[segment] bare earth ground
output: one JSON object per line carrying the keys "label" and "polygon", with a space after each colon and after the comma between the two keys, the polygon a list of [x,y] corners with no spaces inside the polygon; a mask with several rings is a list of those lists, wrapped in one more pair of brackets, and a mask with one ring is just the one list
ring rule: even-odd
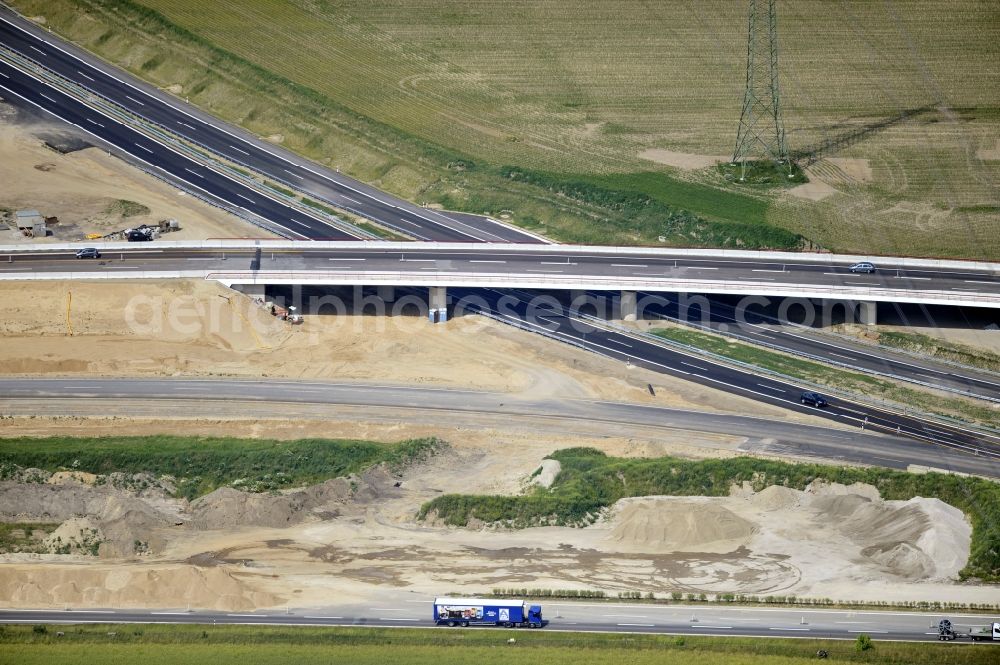
{"label": "bare earth ground", "polygon": [[[224,237],[274,237],[269,232],[255,227],[176,189],[97,148],[89,147],[79,151],[62,154],[46,146],[41,136],[67,134],[65,127],[36,122],[16,124],[10,106],[0,105],[0,208],[37,210],[46,217],[58,217],[59,223],[49,227],[53,234],[45,239],[29,239],[0,227],[0,245],[21,242],[67,242],[84,240],[87,233],[107,233],[144,224],[155,225],[162,219],[177,219],[181,229],[166,236],[173,240],[185,240]],[[150,209],[150,213],[126,218],[107,212],[108,207],[117,200],[127,200],[142,204]]]}
{"label": "bare earth ground", "polygon": [[[729,456],[739,438],[623,431],[619,437],[538,431],[517,422],[477,428],[458,423],[420,424],[381,421],[360,411],[352,418],[276,421],[218,414],[206,419],[164,406],[164,416],[143,418],[6,418],[0,421],[0,435],[135,433],[215,434],[274,437],[355,436],[388,441],[433,434],[449,440],[452,449],[396,478],[377,468],[351,483],[341,479],[275,496],[247,494],[225,488],[189,504],[154,486],[138,495],[61,473],[44,483],[0,482],[0,520],[63,522],[55,534],[66,542],[95,530],[102,542],[98,557],[75,554],[7,554],[0,559],[0,602],[9,607],[194,607],[239,611],[262,607],[308,607],[405,591],[426,595],[455,590],[480,592],[496,586],[656,591],[774,593],[853,599],[996,600],[996,587],[959,586],[948,582],[968,556],[969,526],[959,512],[936,501],[881,502],[871,488],[815,488],[807,494],[774,489],[752,496],[738,488],[730,499],[644,498],[620,502],[605,520],[585,529],[546,527],[515,531],[452,528],[414,520],[419,504],[443,492],[517,493],[550,451],[589,444],[616,455]],[[622,400],[817,422],[808,418],[634,369],[471,316],[433,327],[418,317],[308,317],[304,326],[288,327],[263,313],[251,299],[208,282],[146,282],[138,301],[134,284],[3,283],[0,289],[6,312],[0,324],[0,373],[42,375],[302,377],[486,389],[534,397],[555,396]],[[655,399],[646,392],[647,381],[658,387]]]}

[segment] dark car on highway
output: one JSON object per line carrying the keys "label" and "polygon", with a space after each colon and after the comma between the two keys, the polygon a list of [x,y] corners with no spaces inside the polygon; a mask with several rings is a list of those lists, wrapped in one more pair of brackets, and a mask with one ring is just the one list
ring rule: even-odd
{"label": "dark car on highway", "polygon": [[870,274],[876,272],[876,268],[875,265],[869,262],[861,262],[853,265],[849,267],[850,272],[855,273],[865,273]]}
{"label": "dark car on highway", "polygon": [[75,255],[77,259],[90,258],[100,258],[100,253],[97,248],[88,247],[90,248],[84,248],[78,251]]}
{"label": "dark car on highway", "polygon": [[815,392],[806,391],[801,394],[801,403],[804,404],[821,408],[825,407],[829,404],[825,397]]}

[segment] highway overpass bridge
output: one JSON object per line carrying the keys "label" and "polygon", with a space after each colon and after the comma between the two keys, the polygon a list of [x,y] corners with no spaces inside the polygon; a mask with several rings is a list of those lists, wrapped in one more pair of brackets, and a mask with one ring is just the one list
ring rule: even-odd
{"label": "highway overpass bridge", "polygon": [[881,259],[875,274],[851,273],[850,265],[867,257],[841,255],[723,250],[692,250],[560,245],[359,241],[312,242],[308,244],[279,240],[214,240],[210,241],[158,241],[153,244],[98,243],[101,259],[75,259],[78,244],[62,244],[0,247],[0,279],[144,279],[189,278],[213,280],[261,296],[267,286],[289,285],[376,286],[391,301],[391,287],[410,286],[430,288],[430,309],[444,318],[448,287],[620,292],[618,318],[631,321],[641,314],[637,291],[744,296],[841,304],[865,323],[874,324],[877,302],[961,306],[1000,309],[1000,264],[901,258]]}

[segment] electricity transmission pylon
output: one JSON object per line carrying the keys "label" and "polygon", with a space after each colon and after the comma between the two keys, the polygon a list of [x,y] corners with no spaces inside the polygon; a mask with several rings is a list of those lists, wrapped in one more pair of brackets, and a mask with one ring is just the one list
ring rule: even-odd
{"label": "electricity transmission pylon", "polygon": [[733,162],[741,165],[741,181],[745,179],[748,158],[764,158],[791,167],[789,160],[780,108],[777,31],[775,0],[750,0],[749,7],[746,85]]}

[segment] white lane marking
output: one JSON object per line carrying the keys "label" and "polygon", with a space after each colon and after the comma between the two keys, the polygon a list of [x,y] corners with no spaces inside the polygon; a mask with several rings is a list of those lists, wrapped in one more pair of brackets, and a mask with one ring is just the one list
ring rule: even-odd
{"label": "white lane marking", "polygon": [[847,285],[873,286],[877,286],[879,284],[877,283],[869,283],[849,282],[845,281],[844,284]]}
{"label": "white lane marking", "polygon": [[667,274],[663,273],[633,273],[633,276],[647,276],[664,277],[668,276]]}
{"label": "white lane marking", "polygon": [[613,268],[614,267],[628,267],[643,268],[647,268],[648,266],[649,265],[641,264],[611,264]]}
{"label": "white lane marking", "polygon": [[151,153],[149,154],[154,154],[154,151],[153,151],[148,148],[137,143],[133,144],[145,151]]}
{"label": "white lane marking", "polygon": [[870,630],[849,630],[846,632],[853,633],[882,633],[884,634],[890,632],[887,630],[878,630],[872,629]]}
{"label": "white lane marking", "polygon": [[557,270],[534,269],[528,269],[524,270],[527,272],[548,273],[561,273],[565,271]]}
{"label": "white lane marking", "polygon": [[186,615],[189,613],[187,612],[152,612],[149,614],[154,615]]}
{"label": "white lane marking", "polygon": [[54,103],[58,104],[57,100],[54,99],[43,93],[39,92],[39,95],[45,98]]}
{"label": "white lane marking", "polygon": [[608,341],[614,343],[624,346],[628,348],[633,348],[632,345],[620,341],[614,338],[608,338]]}
{"label": "white lane marking", "polygon": [[44,55],[48,55],[46,52],[34,46],[29,44],[29,48],[33,49],[35,51]]}
{"label": "white lane marking", "polygon": [[716,267],[712,267],[694,266],[684,266],[687,268],[695,270],[717,270],[720,268]]}
{"label": "white lane marking", "polygon": [[730,629],[734,628],[731,626],[711,625],[706,625],[698,624],[696,625],[692,625],[691,628],[697,628],[718,629]]}
{"label": "white lane marking", "polygon": [[297,178],[302,179],[302,176],[299,175],[287,169],[281,169],[290,175],[291,175]]}
{"label": "white lane marking", "polygon": [[177,121],[177,123],[183,126],[185,126],[193,130],[197,129],[193,126],[189,124],[182,121]]}
{"label": "white lane marking", "polygon": [[700,371],[708,371],[707,368],[706,368],[692,364],[682,361],[680,361],[680,364],[690,367],[691,367]]}
{"label": "white lane marking", "polygon": [[78,74],[91,81],[95,81],[95,79],[94,79],[83,72],[78,70]]}
{"label": "white lane marking", "polygon": [[253,203],[253,200],[247,197],[242,195],[243,194],[236,193],[236,195],[243,199],[252,203]]}
{"label": "white lane marking", "polygon": [[308,619],[331,620],[341,620],[344,618],[341,616],[326,616],[310,615],[306,615],[302,618]]}
{"label": "white lane marking", "polygon": [[327,260],[332,261],[366,261],[366,259],[364,258],[330,258]]}
{"label": "white lane marking", "polygon": [[64,612],[71,613],[81,613],[94,614],[92,613],[101,614],[114,614],[117,612],[110,610],[64,610]]}
{"label": "white lane marking", "polygon": [[341,198],[356,204],[359,205],[364,205],[359,201],[348,196],[340,194]]}
{"label": "white lane marking", "polygon": [[145,104],[134,98],[128,95],[125,95],[126,98],[140,106],[144,106]]}
{"label": "white lane marking", "polygon": [[751,334],[768,339],[773,339],[771,340],[777,339],[773,336],[762,333],[754,331],[747,331]]}
{"label": "white lane marking", "polygon": [[260,618],[264,618],[268,616],[268,615],[245,614],[228,614],[225,616],[234,617],[245,617]]}
{"label": "white lane marking", "polygon": [[230,148],[244,154],[249,156],[251,154],[250,153],[244,150],[232,145],[229,145]]}
{"label": "white lane marking", "polygon": [[654,627],[656,624],[642,623],[618,623],[617,626],[624,627]]}
{"label": "white lane marking", "polygon": [[504,264],[507,262],[503,260],[471,260],[468,262],[473,263],[495,263]]}
{"label": "white lane marking", "polygon": [[576,263],[571,263],[567,261],[557,262],[546,262],[542,261],[544,262],[540,262],[540,265],[579,265]]}
{"label": "white lane marking", "polygon": [[0,72],[0,76],[4,76],[3,77],[8,79],[11,78],[7,75]]}
{"label": "white lane marking", "polygon": [[895,276],[892,278],[899,279],[918,280],[925,281],[929,281],[933,278],[927,277],[921,277],[899,276]]}
{"label": "white lane marking", "polygon": [[200,178],[204,178],[204,176],[192,170],[185,167],[184,170],[195,175]]}
{"label": "white lane marking", "polygon": [[767,389],[779,392],[787,392],[782,388],[778,388],[764,384],[758,383],[755,385],[757,385],[766,389]]}
{"label": "white lane marking", "polygon": [[850,360],[854,359],[849,356],[833,352],[829,352],[828,355],[842,358]]}
{"label": "white lane marking", "polygon": [[980,292],[980,289],[973,289],[965,288],[953,287],[949,290],[954,290],[966,292]]}
{"label": "white lane marking", "polygon": [[741,277],[743,276],[737,278],[743,280],[747,280],[751,279],[757,281],[775,281],[775,279],[774,278],[752,277]]}
{"label": "white lane marking", "polygon": [[192,261],[210,261],[215,260],[214,257],[189,257],[185,260]]}
{"label": "white lane marking", "polygon": [[836,276],[841,276],[846,275],[851,273],[844,273],[828,272],[824,272],[823,275]]}
{"label": "white lane marking", "polygon": [[435,262],[438,260],[436,259],[409,259],[401,258],[400,261],[403,262]]}
{"label": "white lane marking", "polygon": [[86,118],[87,121],[93,124],[103,128],[105,126],[104,125],[100,123],[89,118]]}
{"label": "white lane marking", "polygon": [[383,617],[379,617],[378,620],[383,621],[398,621],[415,622],[420,620],[416,618],[403,618]]}
{"label": "white lane marking", "polygon": [[753,269],[750,271],[755,272],[780,273],[783,273],[787,271],[783,270],[760,269]]}
{"label": "white lane marking", "polygon": [[793,628],[769,627],[769,630],[776,631],[809,631],[812,629],[807,628],[803,628],[797,627]]}

